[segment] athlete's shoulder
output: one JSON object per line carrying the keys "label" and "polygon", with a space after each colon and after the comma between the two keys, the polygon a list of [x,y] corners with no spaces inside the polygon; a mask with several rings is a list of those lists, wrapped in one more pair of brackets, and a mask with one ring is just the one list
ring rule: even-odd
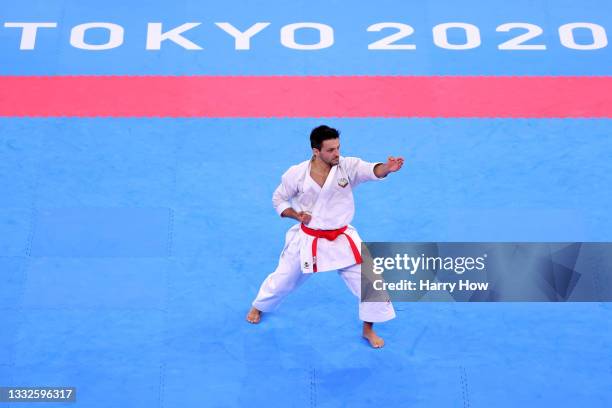
{"label": "athlete's shoulder", "polygon": [[348,167],[353,166],[357,164],[363,160],[357,157],[345,157],[341,156],[339,160],[340,165],[345,167],[350,166]]}
{"label": "athlete's shoulder", "polygon": [[283,175],[283,177],[294,177],[299,175],[303,173],[307,168],[310,161],[311,160],[306,160],[302,162],[291,166],[290,166]]}

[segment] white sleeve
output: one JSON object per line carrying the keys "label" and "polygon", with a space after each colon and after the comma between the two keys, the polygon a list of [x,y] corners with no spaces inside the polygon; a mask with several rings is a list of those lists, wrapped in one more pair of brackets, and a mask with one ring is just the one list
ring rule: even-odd
{"label": "white sleeve", "polygon": [[293,179],[289,173],[289,170],[282,175],[281,182],[274,192],[272,198],[272,202],[275,209],[280,216],[286,209],[291,207],[291,199],[297,195],[297,188],[295,183],[292,183]]}
{"label": "white sleeve", "polygon": [[377,164],[383,164],[377,162],[371,163],[355,157],[346,157],[344,161],[345,161],[345,166],[352,186],[355,186],[366,181],[380,180],[383,178],[379,178],[374,174],[374,169]]}

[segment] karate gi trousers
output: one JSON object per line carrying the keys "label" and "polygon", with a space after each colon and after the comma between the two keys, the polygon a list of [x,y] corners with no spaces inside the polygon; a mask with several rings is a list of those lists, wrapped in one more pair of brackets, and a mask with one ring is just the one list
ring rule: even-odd
{"label": "karate gi trousers", "polygon": [[[297,242],[293,241],[281,254],[276,270],[267,277],[262,284],[255,300],[252,306],[263,312],[273,312],[291,292],[303,284],[313,273],[303,273],[300,266],[300,257]],[[391,320],[396,316],[395,311],[391,302],[359,302],[359,318],[363,321],[376,323]],[[339,269],[338,272],[352,293],[360,300],[361,292],[361,264],[354,264],[347,267]]]}

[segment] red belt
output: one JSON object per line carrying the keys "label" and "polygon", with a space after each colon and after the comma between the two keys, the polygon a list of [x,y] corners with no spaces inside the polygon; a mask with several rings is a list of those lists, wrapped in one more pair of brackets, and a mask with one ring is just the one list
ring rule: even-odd
{"label": "red belt", "polygon": [[345,232],[347,226],[338,229],[330,230],[318,230],[309,228],[303,224],[301,224],[302,231],[308,235],[315,237],[312,243],[313,268],[313,272],[317,272],[316,256],[317,252],[317,244],[319,238],[324,238],[331,241],[335,240],[338,236],[342,235],[346,236],[354,256],[357,265],[362,263],[362,259],[358,249],[352,238],[347,234]]}

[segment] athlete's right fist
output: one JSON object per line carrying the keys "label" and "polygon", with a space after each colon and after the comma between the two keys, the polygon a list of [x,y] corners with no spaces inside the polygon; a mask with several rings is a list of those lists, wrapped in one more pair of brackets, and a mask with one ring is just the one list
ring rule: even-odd
{"label": "athlete's right fist", "polygon": [[312,218],[310,213],[302,211],[300,212],[298,212],[298,220],[302,223],[306,225],[310,222],[311,218]]}

